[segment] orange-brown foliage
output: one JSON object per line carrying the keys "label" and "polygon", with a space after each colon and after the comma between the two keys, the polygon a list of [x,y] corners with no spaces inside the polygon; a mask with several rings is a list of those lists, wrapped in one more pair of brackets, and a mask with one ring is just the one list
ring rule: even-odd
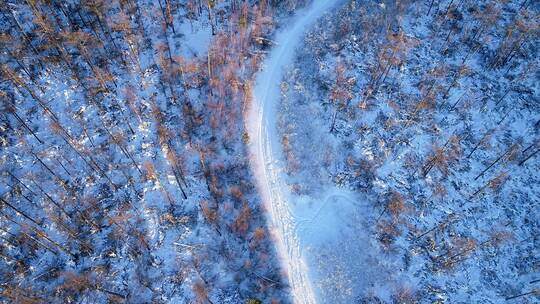
{"label": "orange-brown foliage", "polygon": [[238,234],[243,237],[245,237],[246,236],[249,229],[251,218],[251,214],[252,210],[251,209],[247,204],[248,203],[243,203],[242,209],[241,209],[239,214],[235,220],[233,224],[233,230]]}
{"label": "orange-brown foliage", "polygon": [[209,223],[213,224],[217,223],[218,215],[217,210],[214,209],[210,207],[208,201],[204,200],[200,202],[201,209],[204,217]]}

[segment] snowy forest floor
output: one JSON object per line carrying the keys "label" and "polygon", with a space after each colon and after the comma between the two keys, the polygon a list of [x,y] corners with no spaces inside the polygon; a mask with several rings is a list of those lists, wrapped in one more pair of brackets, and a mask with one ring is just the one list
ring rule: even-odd
{"label": "snowy forest floor", "polygon": [[289,14],[302,0],[284,4],[250,1],[33,1],[1,0],[0,5],[1,81],[0,168],[0,300],[4,303],[256,303],[289,303],[288,285],[280,267],[250,170],[244,134],[243,113],[250,99],[252,78],[265,51],[265,44],[280,16]]}
{"label": "snowy forest floor", "polygon": [[[296,63],[284,74],[278,124],[282,149],[285,153],[288,186],[295,197],[294,208],[307,214],[304,221],[297,224],[298,229],[314,231],[305,251],[315,248],[305,262],[313,275],[313,288],[323,294],[320,303],[501,303],[508,299],[522,304],[538,301],[538,256],[540,181],[538,156],[540,112],[538,61],[539,33],[538,15],[540,8],[537,2],[523,1],[450,1],[394,2],[349,1],[338,11],[321,19],[306,36],[296,55]],[[331,196],[327,189],[339,189],[336,193],[350,193],[345,200]]]}

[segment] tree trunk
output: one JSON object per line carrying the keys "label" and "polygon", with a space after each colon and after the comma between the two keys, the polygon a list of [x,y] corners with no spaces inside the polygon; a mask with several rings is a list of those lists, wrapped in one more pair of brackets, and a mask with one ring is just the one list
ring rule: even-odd
{"label": "tree trunk", "polygon": [[482,171],[479,175],[474,178],[474,180],[476,180],[482,176],[492,167],[496,164],[505,156],[512,150],[512,147],[511,147],[507,149],[506,152],[501,155],[494,161]]}
{"label": "tree trunk", "polygon": [[540,150],[540,149],[538,149],[535,151],[527,157],[520,162],[519,165],[520,166],[521,166],[527,161],[531,158],[535,156]]}

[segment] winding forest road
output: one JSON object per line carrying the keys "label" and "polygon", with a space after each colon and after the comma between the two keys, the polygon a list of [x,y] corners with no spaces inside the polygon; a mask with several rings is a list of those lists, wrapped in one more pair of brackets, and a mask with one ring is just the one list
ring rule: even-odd
{"label": "winding forest road", "polygon": [[315,0],[309,7],[298,12],[292,22],[292,26],[288,27],[277,33],[275,38],[276,44],[264,61],[262,70],[257,76],[255,85],[253,103],[248,111],[246,123],[250,141],[249,149],[253,168],[258,188],[269,215],[270,226],[275,230],[278,253],[282,261],[282,265],[287,272],[294,302],[298,304],[311,304],[316,303],[316,296],[309,278],[309,273],[297,233],[298,224],[292,210],[289,188],[282,177],[284,164],[282,147],[280,143],[280,137],[277,131],[277,104],[280,98],[280,85],[285,67],[292,63],[296,48],[300,45],[306,31],[322,15],[339,2],[339,0]]}

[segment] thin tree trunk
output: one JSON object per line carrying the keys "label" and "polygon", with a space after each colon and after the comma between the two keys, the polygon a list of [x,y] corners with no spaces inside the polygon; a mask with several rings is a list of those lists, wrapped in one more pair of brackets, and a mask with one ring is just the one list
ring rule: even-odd
{"label": "thin tree trunk", "polygon": [[540,289],[533,289],[532,291],[528,292],[527,292],[513,296],[509,297],[508,297],[504,300],[510,300],[518,298],[529,295],[536,294],[540,294]]}
{"label": "thin tree trunk", "polygon": [[474,180],[476,180],[482,176],[492,167],[496,164],[508,154],[513,149],[514,145],[513,145],[507,149],[506,152],[501,155],[494,161],[488,166],[477,176],[476,176]]}
{"label": "thin tree trunk", "polygon": [[540,149],[537,149],[536,151],[531,154],[519,163],[519,166],[521,166],[527,161],[536,155],[540,150]]}
{"label": "thin tree trunk", "polygon": [[494,130],[493,129],[489,129],[480,140],[475,146],[471,152],[467,155],[467,158],[470,158],[472,155],[478,148],[488,136],[492,134]]}
{"label": "thin tree trunk", "polygon": [[12,209],[17,213],[21,215],[25,218],[29,220],[36,225],[41,227],[41,226],[38,222],[28,215],[23,211],[14,206],[2,198],[0,196],[0,202],[4,204]]}
{"label": "thin tree trunk", "polygon": [[37,139],[40,144],[44,144],[44,143],[34,132],[24,121],[16,112],[16,109],[13,109],[13,111],[9,113],[11,113],[26,129]]}

